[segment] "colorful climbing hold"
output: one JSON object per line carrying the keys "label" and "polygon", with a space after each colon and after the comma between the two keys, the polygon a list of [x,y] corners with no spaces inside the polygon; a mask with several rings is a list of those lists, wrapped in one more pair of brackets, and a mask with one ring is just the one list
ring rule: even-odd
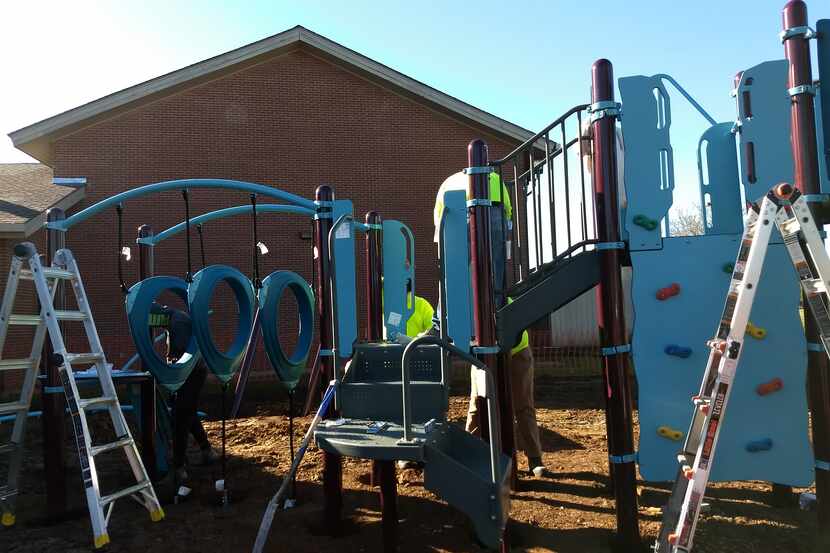
{"label": "colorful climbing hold", "polygon": [[756,393],[761,396],[765,396],[775,392],[780,391],[783,387],[783,380],[777,377],[769,381],[761,384],[756,387]]}
{"label": "colorful climbing hold", "polygon": [[749,442],[745,447],[746,451],[752,453],[771,450],[773,446],[773,442],[769,437]]}
{"label": "colorful climbing hold", "polygon": [[673,296],[679,295],[680,291],[680,285],[677,283],[673,283],[668,286],[660,289],[656,292],[656,296],[657,300],[663,301]]}
{"label": "colorful climbing hold", "polygon": [[657,229],[658,221],[651,219],[643,214],[639,214],[634,216],[632,220],[634,224],[643,228],[650,231]]}
{"label": "colorful climbing hold", "polygon": [[725,263],[722,267],[723,272],[725,273],[732,274],[734,270],[734,264],[732,263]]}
{"label": "colorful climbing hold", "polygon": [[664,425],[665,426],[660,426],[657,430],[657,434],[667,439],[674,441],[680,441],[683,436],[683,432]]}
{"label": "colorful climbing hold", "polygon": [[676,344],[670,344],[665,347],[664,352],[668,355],[684,358],[688,358],[692,353],[692,349],[688,347],[680,346]]}
{"label": "colorful climbing hold", "polygon": [[765,338],[767,332],[765,328],[755,326],[752,322],[748,322],[746,326],[746,332],[752,337],[756,339],[761,340]]}

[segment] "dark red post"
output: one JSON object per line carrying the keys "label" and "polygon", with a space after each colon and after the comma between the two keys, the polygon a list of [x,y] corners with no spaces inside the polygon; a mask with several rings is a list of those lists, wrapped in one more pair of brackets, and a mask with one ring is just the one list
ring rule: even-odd
{"label": "dark red post", "polygon": [[[623,551],[629,551],[641,547],[638,520],[633,432],[632,400],[628,370],[628,353],[624,351],[604,356],[604,368],[608,449],[615,497],[617,524],[617,547]],[[606,115],[594,121],[592,131],[594,192],[597,238],[602,242],[620,242],[615,122],[617,116],[606,110]],[[597,314],[602,348],[628,345],[624,314],[623,293],[620,271],[622,250],[610,248],[602,250],[600,255],[601,279],[597,289]],[[607,60],[601,58],[592,65],[592,103],[614,101],[613,65]]]}
{"label": "dark red post", "polygon": [[[152,481],[159,477],[156,457],[155,438],[157,421],[156,420],[156,394],[155,381],[153,377],[149,377],[146,381],[141,382],[140,388],[142,461]],[[154,275],[154,246],[138,243],[139,280],[143,280]],[[149,224],[139,226],[137,234],[139,239],[153,236],[154,232]]]}
{"label": "dark red post", "polygon": [[[65,401],[59,370],[59,364],[52,348],[51,341],[47,335],[44,346],[43,355],[46,378],[42,399],[43,407],[42,421],[43,429],[43,451],[46,476],[47,508],[48,518],[52,520],[60,519],[66,512],[67,504],[65,442],[66,438],[64,421]],[[58,250],[65,247],[65,233],[49,229],[47,233],[47,265],[51,265]],[[56,309],[65,309],[65,287],[58,279],[54,303]],[[47,211],[47,221],[51,222],[65,219],[65,212],[59,208],[52,208]]]}
{"label": "dark red post", "polygon": [[[513,468],[515,472],[515,455],[512,400],[508,365],[498,363],[495,316],[495,303],[491,251],[489,206],[485,204],[490,200],[489,173],[474,169],[488,167],[488,148],[483,140],[477,139],[470,142],[468,146],[468,158],[469,176],[467,197],[479,202],[468,207],[469,221],[468,227],[471,258],[471,268],[474,342],[477,348],[492,348],[490,352],[477,353],[477,357],[492,370],[495,371],[502,447],[502,451],[513,459]],[[477,401],[479,421],[487,421],[487,406],[485,401]],[[505,533],[500,548],[503,552],[509,551],[509,541]]]}
{"label": "dark red post", "polygon": [[[383,271],[382,244],[382,219],[376,211],[369,211],[364,218],[367,226],[364,255],[365,265],[365,291],[367,311],[366,341],[371,342],[379,342],[383,340],[383,296],[381,275]],[[372,482],[380,488],[380,502],[382,517],[383,549],[387,552],[397,551],[397,533],[398,529],[396,468],[393,461],[376,461],[372,465]]]}
{"label": "dark red post", "polygon": [[[789,63],[788,80],[791,102],[791,140],[794,165],[794,185],[805,194],[818,194],[820,190],[814,103],[814,96],[809,44],[806,36],[800,34],[784,39],[785,56]],[[815,471],[819,526],[827,531],[830,526],[830,474],[825,463],[830,462],[830,368],[825,352],[808,351],[808,374],[814,453],[817,464]],[[807,7],[802,0],[792,0],[785,5],[782,16],[784,30],[808,26]],[[819,331],[813,317],[805,317],[805,335],[808,343],[821,343]],[[814,210],[818,227],[825,223]]]}
{"label": "dark red post", "polygon": [[[314,258],[316,279],[315,286],[317,318],[319,322],[320,358],[322,378],[326,386],[334,378],[333,337],[332,333],[333,315],[331,300],[328,242],[329,232],[333,226],[332,215],[332,206],[334,199],[333,189],[327,185],[320,185],[315,192],[317,207],[314,225]],[[339,533],[341,525],[342,493],[342,461],[340,456],[324,451],[323,481],[324,495],[324,523],[328,532],[335,534]],[[337,416],[333,402],[324,416],[328,418]]]}

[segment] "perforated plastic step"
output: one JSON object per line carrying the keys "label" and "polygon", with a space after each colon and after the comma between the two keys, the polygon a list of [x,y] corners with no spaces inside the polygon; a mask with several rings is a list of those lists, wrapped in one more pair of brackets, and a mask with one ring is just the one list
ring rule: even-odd
{"label": "perforated plastic step", "polygon": [[[351,419],[380,420],[402,424],[402,383],[398,382],[371,382],[341,383],[337,391],[337,404],[342,416]],[[410,382],[410,391],[412,398],[412,422],[424,423],[432,419],[444,420],[448,407],[446,388],[439,382]]]}
{"label": "perforated plastic step", "polygon": [[[354,353],[349,373],[345,377],[344,382],[382,382],[401,381],[401,363],[404,347],[396,343],[360,343],[354,345]],[[437,346],[428,345],[419,347],[413,354],[410,379],[414,381],[441,382],[441,351]]]}

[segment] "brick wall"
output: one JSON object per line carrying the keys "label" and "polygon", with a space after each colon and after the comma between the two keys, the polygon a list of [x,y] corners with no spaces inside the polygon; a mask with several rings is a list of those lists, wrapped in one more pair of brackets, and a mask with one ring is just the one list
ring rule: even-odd
{"label": "brick wall", "polygon": [[[490,145],[491,159],[503,155],[514,146],[361,78],[306,51],[298,50],[155,102],[59,139],[54,145],[54,175],[59,177],[84,176],[89,180],[84,207],[120,191],[148,183],[177,178],[229,178],[271,185],[310,198],[319,184],[332,184],[337,197],[353,200],[357,217],[373,208],[385,218],[401,220],[411,227],[416,237],[417,292],[434,303],[437,299],[436,268],[432,215],[435,192],[444,178],[466,165],[466,145],[472,138],[484,138]],[[134,353],[116,275],[116,220],[114,209],[71,229],[66,240],[78,259],[108,357],[118,365]],[[311,279],[311,242],[299,235],[311,230],[311,221],[295,216],[265,214],[260,217],[259,236],[271,250],[262,263],[261,274],[289,268]],[[250,217],[238,217],[207,223],[204,228],[208,263],[225,263],[251,273]],[[185,219],[181,194],[169,192],[125,203],[124,233],[131,240],[139,224],[150,223],[158,232]],[[156,247],[156,274],[184,275],[185,243],[183,233]],[[246,194],[212,190],[193,190],[190,213],[195,214],[250,202]],[[136,261],[124,266],[128,285],[137,279]],[[194,232],[194,267],[200,267]],[[228,332],[229,324],[219,324],[218,332]],[[2,256],[11,249],[3,244]],[[259,366],[267,366],[261,356]]]}

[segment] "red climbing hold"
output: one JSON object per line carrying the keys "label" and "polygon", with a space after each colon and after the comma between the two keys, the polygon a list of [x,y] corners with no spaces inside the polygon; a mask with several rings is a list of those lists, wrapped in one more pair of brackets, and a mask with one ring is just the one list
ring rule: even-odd
{"label": "red climbing hold", "polygon": [[656,293],[657,300],[663,301],[667,299],[680,293],[680,287],[678,283],[672,283],[670,286],[659,289]]}
{"label": "red climbing hold", "polygon": [[765,396],[772,393],[779,391],[783,388],[783,382],[781,378],[776,377],[768,382],[758,385],[756,389],[756,393],[761,396]]}

